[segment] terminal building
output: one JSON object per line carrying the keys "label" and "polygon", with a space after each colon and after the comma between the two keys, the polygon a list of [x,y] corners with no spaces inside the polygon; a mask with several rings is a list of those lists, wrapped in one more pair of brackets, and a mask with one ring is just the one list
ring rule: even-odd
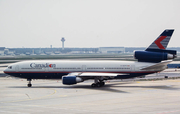
{"label": "terminal building", "polygon": [[4,51],[5,47],[0,47],[0,55],[4,55]]}
{"label": "terminal building", "polygon": [[99,53],[114,53],[118,54],[119,53],[124,53],[125,52],[125,48],[123,47],[99,47]]}
{"label": "terminal building", "polygon": [[[98,53],[107,54],[114,54],[129,53],[133,54],[134,50],[144,50],[147,48],[143,47],[108,47],[86,48],[64,48],[64,50],[61,48],[55,48],[51,46],[52,47],[46,48],[10,48],[0,47],[0,56],[4,56],[8,55],[12,56],[17,55],[50,55],[67,54],[94,54]],[[180,47],[176,47],[178,48],[167,48],[170,50],[177,50],[177,54],[178,53],[180,52]]]}

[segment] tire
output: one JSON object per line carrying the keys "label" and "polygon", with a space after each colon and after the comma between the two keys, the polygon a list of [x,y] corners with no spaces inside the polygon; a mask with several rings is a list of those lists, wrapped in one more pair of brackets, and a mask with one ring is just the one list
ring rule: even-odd
{"label": "tire", "polygon": [[105,85],[105,82],[102,82],[100,83],[102,87],[103,86]]}
{"label": "tire", "polygon": [[97,87],[101,87],[101,83],[97,83],[97,85],[96,83]]}
{"label": "tire", "polygon": [[31,87],[32,87],[32,84],[29,84],[26,86]]}
{"label": "tire", "polygon": [[92,87],[96,87],[96,84],[94,83],[90,86]]}

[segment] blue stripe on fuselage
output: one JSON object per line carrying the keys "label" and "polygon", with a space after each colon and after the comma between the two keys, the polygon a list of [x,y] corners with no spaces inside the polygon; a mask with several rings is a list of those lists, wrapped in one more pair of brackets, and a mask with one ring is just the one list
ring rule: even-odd
{"label": "blue stripe on fuselage", "polygon": [[69,74],[67,73],[6,73],[6,74],[16,77],[30,79],[61,79],[62,77],[63,76]]}
{"label": "blue stripe on fuselage", "polygon": [[[49,72],[50,73],[46,72],[44,73],[40,72],[42,73],[34,72],[26,72],[28,73],[22,72],[8,72],[10,73],[6,73],[6,74],[16,77],[28,79],[61,79],[63,75],[64,76],[69,74],[69,72],[59,72],[55,73]],[[134,73],[136,72],[132,73],[132,72],[127,73],[126,71],[127,75],[119,75],[114,78],[115,79],[123,79],[132,78],[145,75],[154,73],[156,72],[140,72]],[[111,73],[113,72],[108,72]],[[93,80],[93,77],[92,78]]]}

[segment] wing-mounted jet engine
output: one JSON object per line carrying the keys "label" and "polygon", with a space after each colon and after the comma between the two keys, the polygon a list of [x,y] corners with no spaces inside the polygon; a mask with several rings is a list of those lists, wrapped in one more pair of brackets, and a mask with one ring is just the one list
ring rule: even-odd
{"label": "wing-mounted jet engine", "polygon": [[66,85],[70,85],[79,83],[85,81],[81,78],[76,76],[63,76],[62,79],[62,83]]}

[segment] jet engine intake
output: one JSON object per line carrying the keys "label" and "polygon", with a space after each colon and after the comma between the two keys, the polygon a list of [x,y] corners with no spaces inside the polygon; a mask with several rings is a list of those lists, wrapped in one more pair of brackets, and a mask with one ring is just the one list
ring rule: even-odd
{"label": "jet engine intake", "polygon": [[70,85],[79,83],[85,81],[81,78],[76,76],[63,76],[62,79],[62,83],[65,85]]}

